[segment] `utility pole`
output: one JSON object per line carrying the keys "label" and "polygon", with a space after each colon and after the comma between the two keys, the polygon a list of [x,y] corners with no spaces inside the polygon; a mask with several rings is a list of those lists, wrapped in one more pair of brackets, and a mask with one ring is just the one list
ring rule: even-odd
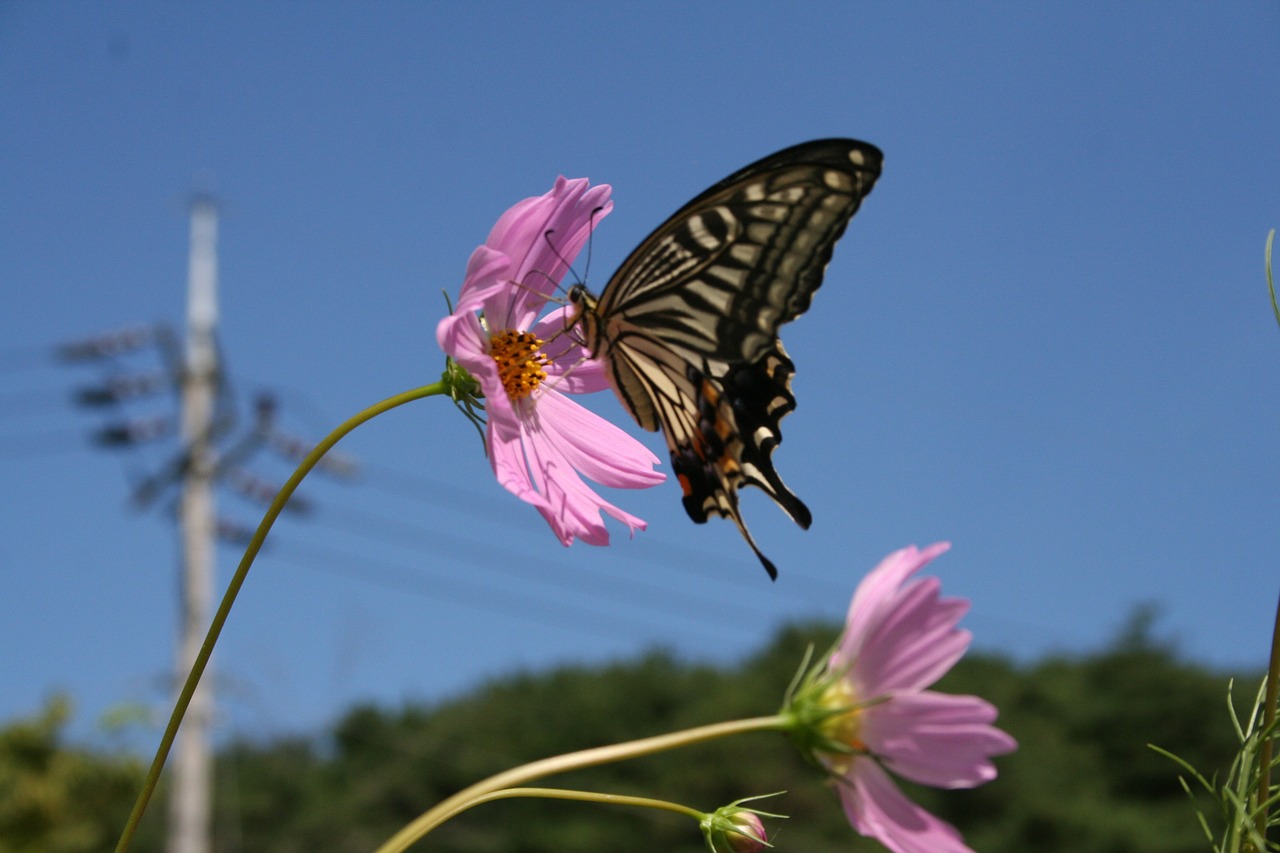
{"label": "utility pole", "polygon": [[[199,653],[211,622],[215,579],[215,539],[239,537],[242,546],[254,529],[216,518],[213,490],[220,480],[250,499],[269,504],[278,489],[243,466],[264,448],[296,464],[314,449],[314,443],[276,428],[274,399],[267,395],[257,400],[255,424],[233,441],[234,405],[223,379],[215,333],[217,322],[217,206],[213,198],[199,193],[191,198],[186,351],[180,350],[177,336],[165,325],[140,325],[58,345],[53,354],[66,364],[103,363],[111,370],[102,384],[80,388],[73,398],[77,406],[111,412],[113,418],[92,434],[95,445],[123,452],[147,442],[180,433],[180,447],[160,468],[133,485],[132,504],[139,509],[153,505],[178,490],[181,571],[179,581],[180,610],[173,679],[179,692]],[[213,665],[209,663],[191,699],[171,751],[167,853],[212,853],[213,754],[211,732],[214,714]],[[175,389],[180,399],[180,416],[123,417],[126,402],[169,389]],[[167,369],[146,374],[123,374],[122,357],[150,347],[157,350]],[[317,470],[343,479],[356,477],[356,463],[350,458],[331,451],[316,465]],[[295,494],[287,508],[305,511],[306,503]]]}
{"label": "utility pole", "polygon": [[[176,666],[176,683],[180,686],[197,657],[211,619],[214,575],[214,548],[216,528],[213,493],[217,459],[211,436],[219,375],[214,335],[217,318],[217,207],[207,195],[193,198],[191,217],[186,348],[181,379],[181,422],[184,463],[180,502],[180,527],[182,562],[180,633]],[[210,733],[213,709],[212,669],[210,665],[193,696],[175,743],[173,782],[167,853],[208,853],[211,849],[212,756]]]}

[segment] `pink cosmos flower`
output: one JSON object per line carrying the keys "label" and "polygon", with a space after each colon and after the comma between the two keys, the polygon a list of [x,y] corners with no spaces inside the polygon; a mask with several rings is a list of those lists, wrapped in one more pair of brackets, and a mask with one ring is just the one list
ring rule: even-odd
{"label": "pink cosmos flower", "polygon": [[839,793],[848,819],[859,833],[875,838],[895,853],[972,853],[954,827],[911,802],[891,780],[886,769],[915,782],[941,788],[972,788],[997,776],[990,757],[1016,749],[1015,739],[992,725],[998,714],[994,706],[978,697],[949,695],[927,690],[961,658],[972,640],[969,632],[956,627],[969,605],[965,599],[941,597],[938,578],[908,579],[950,546],[944,541],[920,551],[912,545],[888,556],[860,582],[851,603],[843,635],[820,673],[810,683],[809,697],[816,708],[819,733],[814,753],[839,779]]}
{"label": "pink cosmos flower", "polygon": [[603,368],[565,333],[567,306],[536,319],[584,243],[592,227],[611,210],[610,186],[559,178],[549,193],[520,201],[501,216],[486,240],[471,256],[455,310],[437,325],[438,345],[478,382],[485,398],[487,447],[495,476],[505,488],[537,508],[565,546],[576,538],[596,546],[609,543],[601,510],[635,530],[646,523],[605,501],[579,475],[611,488],[643,488],[664,481],[664,475],[653,470],[659,460],[637,440],[567,397],[608,387]]}

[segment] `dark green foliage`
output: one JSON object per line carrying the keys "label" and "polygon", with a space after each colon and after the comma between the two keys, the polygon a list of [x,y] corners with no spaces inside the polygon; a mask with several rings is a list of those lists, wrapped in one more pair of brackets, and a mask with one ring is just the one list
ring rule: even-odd
{"label": "dark green foliage", "polygon": [[[834,636],[835,626],[809,626],[785,631],[761,655],[731,670],[683,664],[659,652],[635,662],[594,669],[572,668],[505,679],[438,708],[355,709],[340,724],[324,754],[293,749],[300,766],[283,786],[270,769],[282,747],[262,747],[238,753],[242,844],[237,850],[370,850],[422,811],[462,787],[514,765],[552,755],[723,720],[774,712],[809,643],[824,651]],[[1000,779],[974,791],[942,792],[911,787],[920,802],[960,827],[972,847],[984,853],[1037,851],[1083,853],[1190,853],[1207,849],[1172,763],[1146,748],[1157,742],[1205,768],[1225,767],[1236,745],[1225,710],[1226,677],[1178,661],[1172,650],[1151,641],[1138,621],[1111,652],[1080,660],[1052,659],[1024,669],[994,656],[971,655],[939,686],[946,691],[984,695],[1001,709],[1000,724],[1020,740],[1020,751],[998,760]],[[792,817],[768,823],[778,849],[817,853],[881,849],[850,831],[833,792],[819,771],[799,759],[783,736],[759,734],[548,779],[543,784],[672,799],[707,811],[741,797],[786,789],[787,793],[760,806]],[[549,853],[705,850],[693,823],[666,813],[538,800],[490,803],[443,826],[419,847],[465,853]],[[294,802],[271,815],[247,812],[245,804],[262,798],[263,787]],[[305,808],[294,797],[305,778],[316,796]]]}
{"label": "dark green foliage", "polygon": [[[731,669],[690,664],[657,651],[637,661],[596,668],[571,667],[499,680],[437,707],[355,708],[325,738],[236,743],[220,751],[216,824],[218,853],[341,853],[372,850],[423,811],[463,787],[514,765],[558,754],[729,719],[773,713],[810,642],[821,652],[834,638],[834,625],[789,628],[755,658]],[[1236,744],[1226,712],[1226,676],[1180,662],[1170,648],[1150,640],[1141,619],[1108,652],[1081,659],[1049,659],[1024,668],[990,655],[970,655],[938,686],[947,692],[980,694],[1001,708],[1000,724],[1021,742],[1019,752],[997,759],[1001,777],[976,791],[909,790],[923,805],[958,826],[978,852],[1199,853],[1207,849],[1173,763],[1146,748],[1151,741],[1183,756],[1208,773],[1227,766]],[[758,734],[544,780],[540,784],[671,799],[708,811],[737,799],[786,789],[786,794],[757,805],[792,817],[766,823],[778,850],[820,853],[882,849],[852,833],[822,772],[802,761],[782,735]],[[29,800],[34,779],[73,792],[40,823],[15,821],[13,807],[0,808],[0,850],[99,851],[120,827],[142,773],[136,763],[59,746],[56,721],[18,723],[0,731],[0,787],[0,803]],[[463,853],[698,852],[706,849],[693,821],[668,813],[544,800],[510,800],[483,805],[445,824],[415,848]],[[145,821],[137,853],[156,851],[164,820],[163,803],[156,803]],[[1251,699],[1255,681],[1244,680],[1238,692]],[[36,847],[30,841],[33,826],[44,834]]]}
{"label": "dark green foliage", "polygon": [[[70,716],[70,702],[64,697],[53,698],[35,717],[11,723],[0,730],[0,851],[7,853],[76,853],[111,849],[142,783],[144,766],[136,759],[67,746],[63,742],[63,731]],[[144,845],[155,840],[154,831],[141,839]]]}
{"label": "dark green foliage", "polygon": [[[917,800],[962,828],[976,850],[1096,851],[1102,853],[1203,853],[1209,847],[1197,824],[1193,807],[1177,781],[1177,765],[1147,747],[1150,742],[1175,752],[1204,770],[1226,769],[1238,744],[1226,708],[1227,677],[1179,662],[1170,646],[1153,641],[1148,634],[1149,621],[1141,611],[1108,653],[1080,660],[1048,659],[1019,674],[990,659],[970,658],[944,679],[938,689],[982,695],[1001,708],[1000,724],[1020,741],[1019,751],[996,761],[1002,774],[994,783],[974,791],[957,793],[917,792]],[[1261,677],[1247,680],[1249,697]],[[998,820],[985,819],[993,806],[999,811]]]}

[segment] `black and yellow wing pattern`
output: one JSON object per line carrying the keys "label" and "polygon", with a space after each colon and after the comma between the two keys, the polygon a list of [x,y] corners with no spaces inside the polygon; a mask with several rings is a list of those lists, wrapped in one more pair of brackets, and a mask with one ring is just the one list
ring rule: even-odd
{"label": "black and yellow wing pattern", "polygon": [[804,312],[822,281],[835,244],[880,174],[883,154],[873,145],[849,139],[825,139],[792,146],[745,167],[692,199],[644,240],[623,263],[596,300],[580,285],[569,293],[587,350],[604,361],[618,398],[644,429],[663,429],[686,510],[695,522],[704,523],[712,512],[733,520],[772,578],[777,570],[756,544],[739,513],[737,489],[745,484],[760,487],[803,528],[810,525],[811,512],[784,484],[770,461],[773,448],[781,441],[780,420],[796,406],[789,382],[795,370],[778,337],[779,327]]}

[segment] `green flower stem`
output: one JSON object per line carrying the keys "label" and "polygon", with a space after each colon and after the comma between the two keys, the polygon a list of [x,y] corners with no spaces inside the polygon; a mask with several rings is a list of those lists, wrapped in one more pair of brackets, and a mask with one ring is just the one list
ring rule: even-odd
{"label": "green flower stem", "polygon": [[444,382],[438,382],[389,397],[349,418],[330,433],[306,456],[273,500],[252,538],[215,614],[201,649],[186,679],[141,790],[115,849],[119,853],[127,851],[156,786],[179,727],[229,613],[249,570],[274,522],[302,480],[331,448],[357,427],[383,413],[411,401],[430,396],[449,393],[449,386]]}
{"label": "green flower stem", "polygon": [[1264,700],[1262,730],[1265,735],[1261,743],[1257,797],[1258,807],[1255,822],[1259,835],[1265,839],[1269,822],[1269,809],[1272,786],[1272,764],[1275,736],[1273,728],[1277,712],[1277,703],[1280,698],[1280,601],[1278,601]]}
{"label": "green flower stem", "polygon": [[1280,304],[1277,304],[1277,300],[1272,273],[1272,249],[1276,231],[1273,229],[1269,232],[1265,248],[1265,268],[1269,291],[1274,313],[1279,324],[1280,322]]}
{"label": "green flower stem", "polygon": [[703,812],[675,803],[649,798],[566,789],[528,787],[500,789],[477,797],[460,805],[448,814],[441,817],[434,826],[438,826],[468,809],[489,802],[503,799],[523,797],[570,800],[664,810],[692,817],[697,822],[706,816]]}
{"label": "green flower stem", "polygon": [[[1268,825],[1272,774],[1272,761],[1275,738],[1271,733],[1277,711],[1277,702],[1280,697],[1280,602],[1278,604],[1265,691],[1263,712],[1262,731],[1269,734],[1261,743],[1257,798],[1258,808],[1255,820],[1255,825],[1260,836],[1265,839]],[[1272,250],[1276,232],[1273,228],[1268,235],[1265,248],[1265,269],[1272,306],[1278,323],[1280,323],[1280,306],[1277,301],[1272,272]]]}
{"label": "green flower stem", "polygon": [[644,756],[747,732],[787,730],[791,724],[790,717],[780,714],[719,723],[609,746],[593,748],[540,760],[505,771],[475,784],[448,798],[424,813],[403,828],[379,848],[375,853],[401,853],[432,829],[486,796],[503,789],[511,789],[537,779],[560,773]]}

